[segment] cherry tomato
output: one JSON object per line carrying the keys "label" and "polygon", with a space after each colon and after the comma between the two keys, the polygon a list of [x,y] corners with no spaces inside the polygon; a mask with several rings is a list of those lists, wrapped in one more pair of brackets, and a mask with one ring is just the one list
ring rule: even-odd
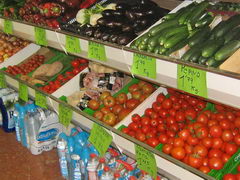
{"label": "cherry tomato", "polygon": [[80,62],[77,60],[73,60],[71,63],[72,67],[77,68],[80,66]]}
{"label": "cherry tomato", "polygon": [[168,111],[165,109],[160,109],[160,111],[158,113],[161,118],[166,118],[168,115]]}
{"label": "cherry tomato", "polygon": [[128,126],[130,129],[136,131],[139,127],[137,123],[135,122],[131,122]]}
{"label": "cherry tomato", "polygon": [[171,155],[176,159],[181,160],[184,158],[186,153],[185,152],[184,148],[182,147],[173,147],[171,151]]}
{"label": "cherry tomato", "polygon": [[164,93],[163,95],[162,93],[158,95],[156,99],[157,102],[161,104],[164,100],[166,97],[165,98]]}
{"label": "cherry tomato", "polygon": [[158,139],[160,143],[165,144],[168,142],[168,136],[165,134],[160,134],[158,138]]}
{"label": "cherry tomato", "polygon": [[216,149],[220,149],[223,145],[223,140],[220,138],[213,138],[212,141],[212,148]]}
{"label": "cherry tomato", "polygon": [[188,129],[185,129],[181,130],[178,134],[179,137],[186,141],[190,135],[190,131]]}
{"label": "cherry tomato", "polygon": [[236,145],[240,146],[240,134],[238,134],[234,136],[234,141],[236,144]]}
{"label": "cherry tomato", "polygon": [[180,138],[175,138],[174,141],[173,145],[175,146],[173,147],[183,147],[184,145],[184,140]]}
{"label": "cherry tomato", "polygon": [[158,125],[158,120],[156,119],[151,119],[150,121],[150,125],[153,127],[157,127]]}
{"label": "cherry tomato", "polygon": [[159,143],[158,139],[154,137],[150,137],[152,138],[147,139],[147,144],[152,147],[156,147]]}
{"label": "cherry tomato", "polygon": [[190,145],[197,145],[199,143],[199,139],[198,138],[191,135],[187,138],[187,143]]}
{"label": "cherry tomato", "polygon": [[76,75],[80,73],[82,71],[78,68],[74,68],[72,72],[75,76]]}
{"label": "cherry tomato", "polygon": [[172,106],[172,100],[170,99],[166,99],[168,98],[164,99],[164,101],[162,103],[162,107],[165,109],[170,109]]}
{"label": "cherry tomato", "polygon": [[136,133],[136,139],[138,139],[140,141],[144,142],[146,139],[146,137],[144,133]]}
{"label": "cherry tomato", "polygon": [[199,169],[200,171],[206,174],[208,174],[210,172],[210,168],[206,166],[201,166]]}
{"label": "cherry tomato", "polygon": [[203,123],[203,124],[207,125],[208,121],[208,118],[206,114],[203,113],[201,114],[197,117],[197,122]]}
{"label": "cherry tomato", "polygon": [[133,114],[132,117],[132,121],[135,122],[140,122],[141,120],[141,119],[140,115],[136,114]]}
{"label": "cherry tomato", "polygon": [[151,129],[149,125],[143,125],[141,129],[143,133],[147,134]]}
{"label": "cherry tomato", "polygon": [[223,163],[225,164],[227,161],[228,163],[228,161],[231,157],[232,156],[226,153],[225,152],[222,156]]}
{"label": "cherry tomato", "polygon": [[170,154],[173,148],[173,145],[169,144],[164,144],[163,147],[162,151],[166,154]]}
{"label": "cherry tomato", "polygon": [[202,166],[202,158],[200,156],[193,154],[189,156],[188,163],[189,165],[195,168],[198,168]]}
{"label": "cherry tomato", "polygon": [[211,137],[215,137],[215,138],[223,136],[222,135],[222,130],[221,126],[217,125],[213,125],[215,126],[211,126],[209,130],[209,135],[210,133]]}
{"label": "cherry tomato", "polygon": [[222,158],[213,157],[209,159],[209,165],[210,169],[212,169],[219,170],[223,168],[223,163],[221,159]]}
{"label": "cherry tomato", "polygon": [[233,140],[234,137],[231,130],[224,130],[222,134],[222,139],[224,142],[228,142]]}
{"label": "cherry tomato", "polygon": [[236,153],[238,149],[238,148],[236,144],[228,143],[224,146],[226,147],[224,148],[226,153],[230,155],[232,155]]}
{"label": "cherry tomato", "polygon": [[185,120],[185,113],[182,111],[177,111],[176,114],[175,118],[177,122],[184,122]]}
{"label": "cherry tomato", "polygon": [[141,119],[141,124],[144,125],[150,125],[150,121],[151,119],[149,117],[145,116],[144,115]]}
{"label": "cherry tomato", "polygon": [[228,173],[230,174],[226,174],[223,176],[223,180],[237,180],[234,174],[232,174]]}
{"label": "cherry tomato", "polygon": [[151,117],[151,116],[154,111],[152,108],[147,108],[144,113],[146,116]]}
{"label": "cherry tomato", "polygon": [[208,152],[208,151],[206,147],[202,145],[196,145],[193,150],[194,155],[195,154],[197,154],[201,157],[203,157],[207,156]]}
{"label": "cherry tomato", "polygon": [[197,115],[196,111],[192,108],[187,108],[185,111],[185,118],[190,120],[194,120],[195,119]]}
{"label": "cherry tomato", "polygon": [[208,137],[208,132],[209,134],[208,129],[207,127],[201,127],[195,130],[195,132],[196,136],[200,139],[202,139],[206,137]]}
{"label": "cherry tomato", "polygon": [[203,145],[207,148],[211,148],[213,144],[212,138],[208,137],[204,137],[206,138],[203,138],[201,142],[202,142]]}
{"label": "cherry tomato", "polygon": [[210,158],[214,157],[217,158],[221,158],[223,153],[221,150],[217,149],[211,149],[208,153],[208,157]]}
{"label": "cherry tomato", "polygon": [[227,130],[231,128],[231,123],[227,120],[223,120],[219,122],[219,124],[223,130]]}
{"label": "cherry tomato", "polygon": [[157,112],[161,109],[162,109],[161,103],[160,103],[156,101],[156,103],[155,101],[152,105],[152,109],[156,112]]}

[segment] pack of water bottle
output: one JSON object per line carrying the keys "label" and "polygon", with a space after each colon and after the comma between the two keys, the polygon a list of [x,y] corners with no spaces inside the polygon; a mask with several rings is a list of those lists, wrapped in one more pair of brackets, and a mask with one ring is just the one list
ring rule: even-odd
{"label": "pack of water bottle", "polygon": [[[105,157],[100,157],[98,151],[94,147],[88,140],[89,134],[80,128],[73,128],[70,135],[68,137],[65,133],[61,133],[58,140],[57,147],[61,172],[62,176],[66,179],[71,180],[124,180],[133,179],[152,180],[151,176],[137,168],[137,164],[135,160],[132,159],[121,153],[115,149],[110,147],[104,156]],[[159,175],[157,179],[161,179]]]}
{"label": "pack of water bottle", "polygon": [[5,132],[13,132],[15,129],[15,124],[13,119],[14,109],[14,105],[18,100],[18,93],[12,89],[10,88],[0,88],[0,124]]}
{"label": "pack of water bottle", "polygon": [[31,101],[24,104],[15,103],[14,108],[13,118],[15,123],[16,137],[17,141],[21,142],[23,146],[24,146],[30,150],[32,154],[37,155],[44,151],[48,151],[56,147],[59,134],[62,132],[62,126],[59,122],[57,114],[53,111],[41,108],[37,106]]}

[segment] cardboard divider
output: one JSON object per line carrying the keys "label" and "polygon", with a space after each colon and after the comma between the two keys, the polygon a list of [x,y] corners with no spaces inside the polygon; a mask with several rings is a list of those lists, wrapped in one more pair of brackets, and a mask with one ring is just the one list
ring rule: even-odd
{"label": "cardboard divider", "polygon": [[223,64],[221,64],[219,68],[223,70],[229,71],[231,72],[238,73],[240,74],[240,49],[238,49],[233,55],[226,60],[225,61]]}

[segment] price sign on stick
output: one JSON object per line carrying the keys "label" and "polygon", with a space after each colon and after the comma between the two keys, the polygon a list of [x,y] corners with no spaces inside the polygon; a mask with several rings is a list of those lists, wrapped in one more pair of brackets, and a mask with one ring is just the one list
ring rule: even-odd
{"label": "price sign on stick", "polygon": [[140,146],[135,144],[135,150],[136,158],[139,169],[140,169],[146,172],[152,177],[155,179],[156,179],[157,175],[157,169],[156,160],[154,156],[151,152]]}
{"label": "price sign on stick", "polygon": [[81,52],[80,43],[78,38],[72,36],[66,35],[66,48],[67,52],[72,53],[79,53]]}
{"label": "price sign on stick", "polygon": [[99,124],[94,123],[90,133],[89,139],[88,139],[98,151],[100,155],[100,156],[104,156],[104,155],[112,141],[113,138],[112,137],[105,129],[98,125]]}
{"label": "price sign on stick", "polygon": [[8,20],[4,20],[4,32],[8,34],[13,34],[13,28],[12,21]]}
{"label": "price sign on stick", "polygon": [[179,65],[178,63],[177,70],[177,87],[182,90],[187,92],[190,93],[207,98],[207,88],[206,75],[206,71],[201,70],[183,65]]}
{"label": "price sign on stick", "polygon": [[5,78],[5,76],[1,71],[0,74],[0,88],[6,88],[7,86]]}
{"label": "price sign on stick", "polygon": [[42,92],[36,91],[35,92],[35,103],[38,107],[39,106],[43,108],[47,108],[47,101],[46,96],[41,93]]}
{"label": "price sign on stick", "polygon": [[47,46],[48,44],[46,36],[46,30],[38,27],[36,27],[34,28],[35,32],[35,38],[36,44],[40,45]]}
{"label": "price sign on stick", "polygon": [[67,127],[68,127],[72,119],[72,113],[73,113],[71,109],[67,107],[62,104],[59,104],[59,119],[60,123]]}
{"label": "price sign on stick", "polygon": [[139,54],[135,53],[134,52],[133,58],[132,73],[135,74],[150,78],[155,79],[156,79],[156,59],[154,58]]}
{"label": "price sign on stick", "polygon": [[27,85],[24,84],[19,82],[19,98],[26,102],[28,101],[28,89]]}
{"label": "price sign on stick", "polygon": [[104,45],[100,44],[95,42],[89,41],[88,46],[88,58],[94,59],[102,61],[107,61],[105,50],[105,49]]}

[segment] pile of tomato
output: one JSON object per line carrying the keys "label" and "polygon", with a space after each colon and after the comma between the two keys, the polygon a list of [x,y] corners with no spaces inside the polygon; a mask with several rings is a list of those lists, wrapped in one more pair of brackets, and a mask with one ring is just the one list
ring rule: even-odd
{"label": "pile of tomato", "polygon": [[237,173],[235,174],[230,173],[226,174],[223,176],[223,180],[240,180],[240,165],[238,165],[237,168]]}
{"label": "pile of tomato", "polygon": [[[113,97],[109,91],[105,91],[101,93],[100,97],[97,101],[93,99],[88,102],[88,107],[97,111],[95,111],[93,116],[99,120],[111,126],[115,125],[117,123],[123,119],[133,110],[143,101],[154,92],[155,88],[152,84],[142,81],[139,82],[139,83],[129,86],[128,90],[129,94],[123,93],[125,92],[120,93],[115,97]],[[100,106],[103,105],[103,107]]]}
{"label": "pile of tomato", "polygon": [[81,71],[87,67],[88,67],[88,60],[79,58],[75,58],[71,63],[72,67],[72,71],[68,71],[63,74],[59,74],[55,80],[53,81],[51,81],[46,85],[42,87],[40,87],[41,90],[45,92],[50,94],[54,92],[58,89],[64,84],[71,79],[76,75],[80,73]]}
{"label": "pile of tomato", "polygon": [[132,115],[132,121],[127,127],[122,129],[123,132],[155,148],[159,143],[163,144],[162,151],[183,162],[205,173],[209,172],[213,169],[217,170],[222,169],[224,165],[234,153],[236,153],[240,145],[240,110],[215,104],[215,111],[206,110],[206,103],[202,100],[169,89],[169,95],[165,97],[162,93],[158,95],[155,102],[153,102],[152,107],[146,109],[143,116],[136,114]]}
{"label": "pile of tomato", "polygon": [[23,63],[18,65],[10,66],[7,67],[6,72],[11,73],[9,74],[16,75],[20,74],[22,75],[26,75],[31,72],[38,68],[39,66],[43,64],[45,60],[45,56],[43,55],[34,55],[34,56],[27,60]]}

